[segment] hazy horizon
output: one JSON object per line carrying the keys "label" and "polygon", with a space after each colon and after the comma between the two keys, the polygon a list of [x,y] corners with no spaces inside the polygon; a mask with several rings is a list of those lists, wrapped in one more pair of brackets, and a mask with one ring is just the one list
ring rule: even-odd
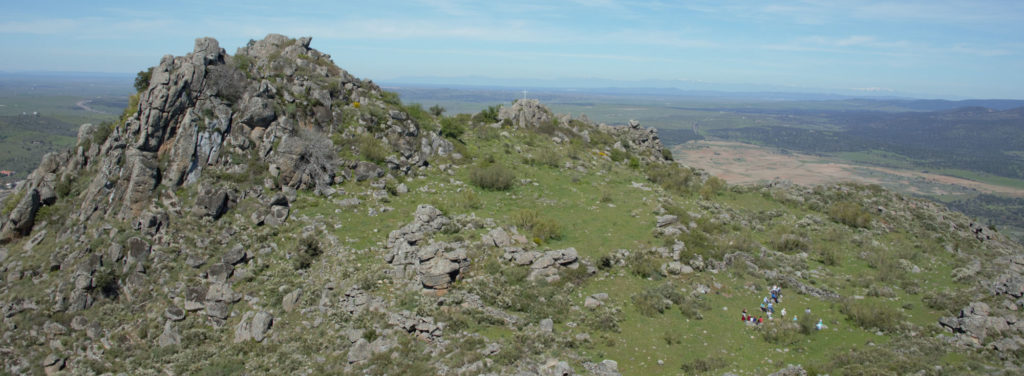
{"label": "hazy horizon", "polygon": [[332,55],[336,64],[360,77],[381,81],[400,81],[412,78],[457,79],[478,78],[485,86],[489,80],[581,81],[585,80],[651,83],[650,87],[674,87],[686,90],[706,90],[710,87],[763,88],[782,91],[904,96],[927,98],[999,98],[1024,99],[1024,76],[1014,73],[1024,66],[1024,4],[1004,1],[841,1],[833,2],[799,1],[782,4],[752,4],[736,1],[694,1],[684,3],[587,0],[560,2],[483,3],[451,0],[423,0],[353,4],[327,2],[280,3],[259,1],[206,3],[187,1],[159,5],[114,0],[100,4],[72,2],[23,2],[10,6],[0,18],[0,46],[5,52],[0,71],[132,73],[157,64],[164,54],[181,55],[191,51],[195,37],[216,37],[228,53],[269,33],[313,37],[312,47]]}

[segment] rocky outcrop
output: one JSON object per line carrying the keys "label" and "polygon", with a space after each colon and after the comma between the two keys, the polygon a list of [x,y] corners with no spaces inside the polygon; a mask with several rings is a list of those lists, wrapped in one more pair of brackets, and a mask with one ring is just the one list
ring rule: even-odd
{"label": "rocky outcrop", "polygon": [[599,131],[605,132],[620,140],[613,146],[617,149],[634,151],[637,155],[642,156],[651,161],[663,161],[667,160],[666,156],[662,152],[665,148],[658,135],[657,129],[641,127],[639,121],[634,120],[630,120],[627,126],[610,126],[602,124],[598,128]]}
{"label": "rocky outcrop", "polygon": [[[1024,322],[1020,321],[1013,315],[999,316],[992,315],[992,310],[987,303],[980,302],[972,302],[961,310],[957,317],[944,317],[939,320],[939,324],[948,330],[954,335],[953,342],[958,345],[968,347],[1000,346],[1005,348],[1013,344],[1019,346],[1024,345],[1024,340],[1018,335],[1024,332]],[[998,339],[1008,335],[1013,337],[1002,338],[1012,341],[993,341],[992,338]]]}
{"label": "rocky outcrop", "polygon": [[429,289],[447,289],[470,264],[463,244],[443,242],[422,243],[429,235],[439,231],[446,226],[453,225],[450,219],[442,215],[439,210],[429,205],[421,205],[417,208],[412,222],[389,234],[387,244],[389,251],[385,259],[392,267],[393,276],[398,279],[416,279],[422,287]]}
{"label": "rocky outcrop", "polygon": [[[334,65],[329,56],[309,47],[310,38],[293,39],[272,33],[262,40],[250,42],[231,56],[212,38],[197,38],[192,52],[183,56],[164,56],[151,72],[149,85],[138,94],[138,104],[128,110],[124,122],[111,127],[88,125],[81,127],[76,151],[49,154],[22,186],[24,201],[0,226],[0,241],[30,233],[38,208],[58,201],[56,185],[83,187],[73,199],[78,208],[68,219],[84,222],[103,216],[138,223],[158,205],[157,188],[176,189],[212,178],[248,181],[252,184],[313,190],[318,193],[333,192],[329,187],[355,174],[359,180],[380,178],[390,173],[406,174],[424,165],[430,156],[451,154],[452,144],[434,132],[422,133],[417,122],[397,106],[383,101],[383,91],[371,82],[360,80]],[[379,140],[391,154],[380,164],[338,160],[338,136],[345,141],[367,136]],[[221,187],[203,191],[196,204],[196,213],[217,220],[231,209],[238,193]],[[287,218],[287,205],[275,205],[267,222],[275,226]],[[147,227],[153,236],[168,224]],[[262,223],[267,217],[253,219]]]}
{"label": "rocky outcrop", "polygon": [[498,116],[499,122],[508,121],[515,128],[536,128],[543,124],[551,122],[554,117],[553,113],[537,99],[521,99],[516,101],[510,106],[503,106],[499,109]]}

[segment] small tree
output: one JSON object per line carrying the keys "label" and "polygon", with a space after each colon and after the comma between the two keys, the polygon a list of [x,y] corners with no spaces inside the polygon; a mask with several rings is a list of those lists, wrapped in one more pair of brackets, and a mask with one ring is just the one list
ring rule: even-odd
{"label": "small tree", "polygon": [[147,69],[148,70],[138,72],[134,82],[134,87],[138,93],[146,90],[149,86],[153,70],[153,66]]}
{"label": "small tree", "polygon": [[435,105],[429,108],[429,112],[435,116],[436,117],[440,117],[446,110],[445,108],[438,105]]}

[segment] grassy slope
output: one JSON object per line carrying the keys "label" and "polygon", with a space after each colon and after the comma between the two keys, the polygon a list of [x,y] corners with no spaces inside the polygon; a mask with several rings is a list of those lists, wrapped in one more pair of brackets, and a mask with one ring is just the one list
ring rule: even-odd
{"label": "grassy slope", "polygon": [[[234,290],[260,299],[248,305],[277,308],[284,292],[303,285],[308,291],[302,300],[315,306],[319,287],[338,282],[338,291],[359,283],[377,284],[374,293],[399,302],[407,296],[385,279],[373,281],[386,266],[381,249],[388,232],[410,221],[417,204],[432,203],[451,215],[470,213],[510,226],[514,212],[532,209],[560,224],[563,236],[542,246],[551,249],[575,247],[590,264],[618,249],[642,250],[663,245],[652,233],[658,200],[667,197],[689,211],[707,214],[706,205],[717,205],[734,216],[732,221],[717,232],[710,246],[690,246],[693,253],[712,253],[733,248],[735,242],[753,241],[768,246],[782,234],[794,233],[807,239],[806,257],[790,266],[811,274],[808,283],[832,289],[845,296],[866,295],[872,285],[894,286],[894,297],[865,297],[899,311],[926,337],[937,333],[935,320],[944,313],[930,308],[922,301],[926,292],[960,287],[947,278],[958,260],[941,250],[946,238],[924,236],[914,228],[885,233],[854,229],[828,220],[826,215],[765,192],[725,192],[708,202],[692,194],[669,194],[647,181],[641,171],[585,151],[554,145],[546,137],[515,131],[509,139],[485,129],[466,132],[466,154],[479,160],[491,154],[497,162],[511,166],[519,179],[529,179],[508,191],[487,191],[468,185],[468,167],[457,168],[452,176],[430,167],[422,178],[406,180],[411,193],[376,201],[367,194],[373,189],[366,183],[349,182],[337,187],[365,202],[352,208],[339,208],[332,199],[301,193],[293,208],[292,218],[283,228],[250,228],[248,217],[254,202],[245,201],[214,225],[186,216],[174,219],[173,226],[193,232],[192,236],[212,238],[228,227],[244,229],[242,236],[277,246],[244,268]],[[741,308],[753,312],[770,282],[742,268],[652,279],[638,277],[625,267],[615,267],[586,280],[577,288],[555,285],[569,291],[571,304],[582,307],[584,297],[597,292],[609,293],[608,305],[621,308],[619,332],[570,327],[590,314],[563,307],[554,310],[558,335],[588,332],[593,340],[576,343],[574,350],[553,346],[549,355],[560,358],[572,350],[589,360],[615,359],[625,375],[678,374],[681,365],[714,356],[726,359],[726,369],[742,374],[765,374],[792,362],[826,369],[830,357],[853,347],[862,349],[889,342],[905,333],[876,334],[874,330],[858,326],[841,313],[837,302],[787,292],[781,307],[800,315],[807,306],[830,327],[827,331],[797,336],[788,345],[765,342],[760,332],[737,321]],[[329,324],[314,326],[304,312],[279,313],[273,328],[281,340],[272,345],[232,344],[221,346],[198,346],[229,342],[240,316],[231,317],[222,329],[206,330],[200,318],[192,314],[182,325],[184,344],[163,350],[141,340],[131,354],[108,352],[106,358],[123,367],[166,367],[178,373],[237,367],[239,359],[250,359],[247,369],[257,371],[302,366],[303,360],[288,354],[320,354],[326,358],[316,369],[329,373],[344,362],[344,353],[334,350],[348,345]],[[651,317],[640,314],[630,297],[667,281],[688,292],[698,284],[712,286],[702,320],[688,319],[675,308]],[[164,299],[155,299],[140,307],[100,304],[88,314],[139,322],[139,329],[118,329],[114,337],[153,339],[159,332]],[[307,225],[323,231],[342,245],[328,250],[309,271],[296,272],[288,259]],[[517,330],[478,320],[464,330],[501,341],[508,350],[516,340]],[[542,149],[557,149],[562,160],[586,167],[584,171],[523,163],[525,155],[538,154]],[[868,263],[872,255],[906,259],[922,267],[922,273],[911,276]],[[173,267],[165,272],[168,284],[193,281],[195,272],[182,265],[184,256],[165,249]],[[501,250],[484,250],[469,277],[482,274],[487,261],[500,255]],[[796,223],[809,216],[823,218],[822,231],[802,231]],[[838,249],[839,263],[824,265],[817,254],[826,249]],[[25,263],[45,264],[42,255],[23,255]],[[28,280],[11,286],[15,292],[36,288]],[[40,249],[57,249],[61,244],[49,236]],[[369,218],[368,211],[387,206],[394,210]],[[475,286],[472,277],[455,285],[456,290]],[[214,256],[223,250],[213,246],[200,250]],[[457,234],[471,241],[478,240],[479,233]],[[189,189],[178,192],[189,208]],[[534,305],[517,314],[530,318]],[[633,186],[635,181],[655,189],[647,191]],[[12,254],[21,252],[21,243],[11,245]],[[235,312],[245,311],[244,303],[238,304]],[[522,146],[523,153],[515,152],[513,145]],[[755,257],[757,263],[775,262]],[[32,320],[22,314],[17,320]],[[413,343],[409,349],[423,348]]]}

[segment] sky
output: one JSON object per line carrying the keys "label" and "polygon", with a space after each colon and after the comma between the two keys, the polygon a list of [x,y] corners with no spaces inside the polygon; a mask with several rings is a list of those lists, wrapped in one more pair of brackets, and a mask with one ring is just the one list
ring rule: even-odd
{"label": "sky", "polygon": [[478,1],[444,0],[376,1],[45,1],[4,0],[0,7],[0,72],[53,71],[132,73],[157,64],[164,54],[182,55],[191,51],[196,37],[213,36],[228,53],[269,33],[313,37],[312,47],[331,55],[336,64],[359,77],[388,82],[419,81],[478,83],[542,81],[554,86],[592,82],[599,85],[665,87],[688,89],[712,88],[905,95],[926,98],[993,98],[1024,99],[1024,1],[870,0],[770,0],[622,1],[618,0]]}

